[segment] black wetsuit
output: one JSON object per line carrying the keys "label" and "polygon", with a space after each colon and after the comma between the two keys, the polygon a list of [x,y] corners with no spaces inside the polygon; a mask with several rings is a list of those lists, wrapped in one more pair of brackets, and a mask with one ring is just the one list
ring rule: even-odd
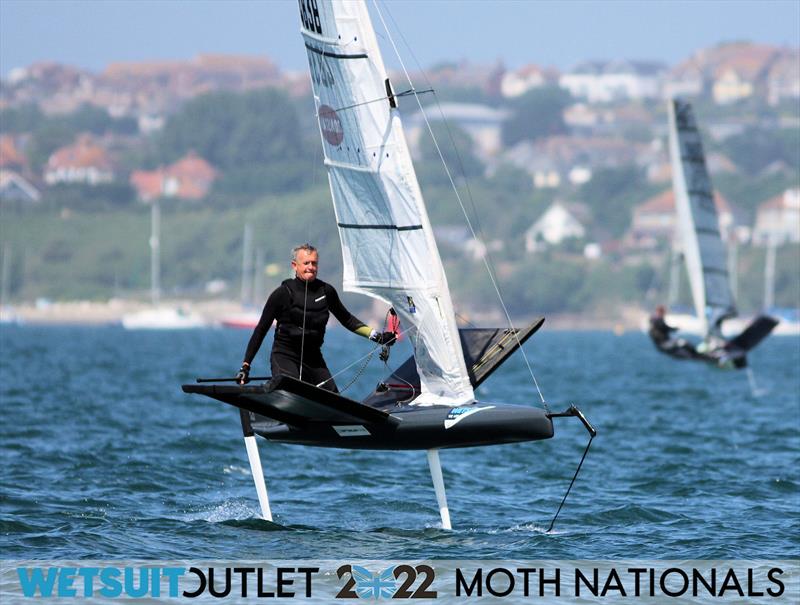
{"label": "black wetsuit", "polygon": [[662,317],[656,316],[652,316],[650,319],[650,326],[648,334],[657,346],[662,347],[671,339],[671,333],[677,330],[677,328],[668,325]]}
{"label": "black wetsuit", "polygon": [[[307,282],[296,277],[284,281],[268,298],[259,321],[249,341],[244,358],[245,362],[252,363],[273,321],[277,321],[270,361],[273,376],[288,375],[316,385],[323,383],[320,387],[335,392],[339,392],[322,356],[321,349],[329,316],[331,312],[342,325],[352,332],[366,325],[344,307],[335,288],[319,279]],[[302,375],[300,370],[302,355]]]}

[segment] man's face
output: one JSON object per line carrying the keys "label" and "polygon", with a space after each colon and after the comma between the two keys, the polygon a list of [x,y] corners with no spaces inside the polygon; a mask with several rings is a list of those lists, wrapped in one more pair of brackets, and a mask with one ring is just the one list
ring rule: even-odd
{"label": "man's face", "polygon": [[316,278],[318,267],[318,253],[315,251],[310,252],[302,249],[297,252],[297,260],[292,261],[292,267],[296,273],[296,276],[303,281],[311,281]]}

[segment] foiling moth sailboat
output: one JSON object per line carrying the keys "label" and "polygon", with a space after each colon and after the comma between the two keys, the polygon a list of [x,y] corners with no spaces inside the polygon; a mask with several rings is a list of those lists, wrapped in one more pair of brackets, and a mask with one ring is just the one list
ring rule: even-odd
{"label": "foiling moth sailboat", "polygon": [[706,165],[700,133],[690,103],[673,98],[668,104],[669,124],[669,144],[675,202],[677,211],[679,248],[687,270],[696,318],[701,323],[703,340],[696,346],[682,339],[672,339],[658,346],[660,351],[677,358],[703,360],[724,368],[743,368],[747,366],[747,353],[769,334],[778,322],[774,319],[764,315],[757,317],[737,336],[726,340],[722,335],[722,322],[737,316],[737,311],[726,261],[726,248],[721,236],[717,211],[713,197],[713,189]]}
{"label": "foiling moth sailboat", "polygon": [[[577,416],[593,437],[595,431],[575,406],[557,414],[538,407],[477,402],[473,390],[543,325],[543,317],[524,329],[458,329],[444,271],[406,143],[397,106],[399,96],[393,92],[364,1],[300,0],[301,31],[307,52],[320,131],[343,255],[345,290],[377,298],[394,308],[415,353],[360,402],[281,375],[262,385],[184,384],[183,391],[205,395],[239,408],[245,439],[264,518],[272,520],[254,434],[272,441],[325,447],[387,450],[426,449],[444,529],[451,527],[438,452],[440,448],[478,446],[546,439],[554,436],[553,417]],[[197,379],[203,383],[219,379]]]}

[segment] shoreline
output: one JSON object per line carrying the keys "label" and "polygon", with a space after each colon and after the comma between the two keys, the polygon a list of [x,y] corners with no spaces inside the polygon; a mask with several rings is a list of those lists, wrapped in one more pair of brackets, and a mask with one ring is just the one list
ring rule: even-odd
{"label": "shoreline", "polygon": [[[39,302],[6,307],[14,321],[6,322],[26,325],[45,326],[75,325],[80,326],[105,326],[121,324],[123,316],[154,308],[149,302],[118,299],[112,299],[106,302],[84,301]],[[602,317],[590,314],[546,314],[545,328],[552,330],[590,331],[595,330],[621,332],[640,329],[647,316],[646,311],[630,307],[622,308],[618,317]],[[216,300],[202,301],[183,299],[164,299],[158,307],[175,308],[198,314],[208,322],[209,327],[221,326],[222,320],[246,312],[238,302],[230,300]],[[470,325],[497,326],[506,324],[505,318],[500,315],[476,314],[470,316]],[[382,322],[384,317],[373,317],[368,312],[362,320]],[[522,324],[532,318],[515,318],[515,323]]]}

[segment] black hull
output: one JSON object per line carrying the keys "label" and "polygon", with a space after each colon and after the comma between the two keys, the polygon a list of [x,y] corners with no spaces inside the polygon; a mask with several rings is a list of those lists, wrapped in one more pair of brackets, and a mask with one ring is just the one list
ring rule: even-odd
{"label": "black hull", "polygon": [[742,369],[747,367],[747,353],[767,337],[778,323],[778,320],[771,317],[762,315],[753,320],[739,335],[725,342],[724,345],[712,350],[703,352],[697,351],[695,346],[687,341],[680,339],[661,344],[655,343],[656,347],[660,352],[676,359],[700,361],[710,364],[722,369]]}
{"label": "black hull", "polygon": [[525,406],[474,402],[463,406],[424,406],[389,404],[378,409],[288,377],[279,377],[263,385],[244,386],[212,385],[183,385],[183,391],[208,396],[248,412],[253,432],[271,441],[312,446],[352,449],[403,450],[448,448],[481,446],[547,439],[553,436],[552,420],[543,409]]}
{"label": "black hull", "polygon": [[[331,448],[385,450],[414,450],[482,446],[530,441],[551,438],[554,433],[552,421],[542,409],[516,405],[476,403],[455,408],[447,406],[418,407],[410,406],[390,414],[401,422],[395,426],[387,425],[352,424],[348,425],[314,422],[300,429],[256,415],[252,425],[255,433],[271,441]],[[455,409],[465,416],[448,428],[446,423]]]}

